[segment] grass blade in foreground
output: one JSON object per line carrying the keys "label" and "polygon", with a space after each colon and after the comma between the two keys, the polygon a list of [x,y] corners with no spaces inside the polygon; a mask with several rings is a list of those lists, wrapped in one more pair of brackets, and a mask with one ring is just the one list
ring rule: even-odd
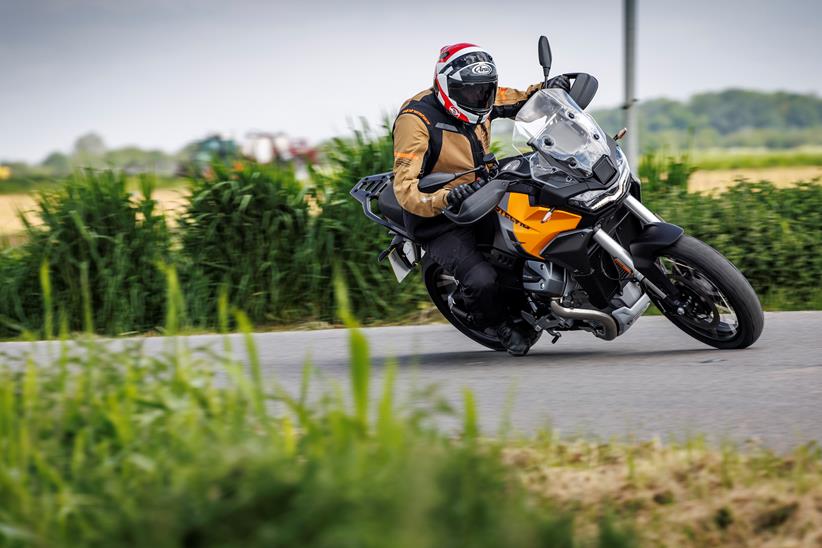
{"label": "grass blade in foreground", "polygon": [[[260,406],[260,397],[271,403],[281,399],[255,371],[240,383],[229,381],[223,370],[232,370],[232,363],[179,348],[161,358],[146,356],[136,343],[120,351],[108,350],[101,342],[83,341],[71,344],[59,363],[31,363],[21,373],[20,364],[4,363],[0,385],[0,545],[63,546],[195,546],[218,545],[267,546],[572,546],[571,516],[527,494],[503,464],[496,446],[461,441],[396,413],[391,403],[391,374],[381,402],[372,407],[368,394],[369,372],[366,367],[352,377],[353,412],[339,399],[322,397],[310,406],[304,396],[291,397],[285,412],[274,414],[272,405]],[[353,329],[357,358],[368,360],[364,338]],[[371,412],[377,416],[375,431],[369,428]]]}

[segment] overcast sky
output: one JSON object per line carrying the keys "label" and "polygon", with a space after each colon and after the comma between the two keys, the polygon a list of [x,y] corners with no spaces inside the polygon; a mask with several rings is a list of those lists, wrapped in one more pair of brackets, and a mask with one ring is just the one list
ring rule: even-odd
{"label": "overcast sky", "polygon": [[[0,159],[38,161],[52,150],[68,151],[78,134],[99,131],[110,148],[129,144],[173,150],[211,131],[231,132],[241,138],[250,129],[279,130],[316,141],[348,130],[350,120],[362,117],[374,120],[396,109],[403,100],[430,85],[435,58],[441,45],[463,41],[478,43],[494,54],[504,86],[524,87],[542,77],[536,58],[536,41],[541,32],[549,35],[554,55],[554,72],[586,71],[598,76],[601,88],[593,107],[617,105],[622,99],[621,0],[557,1],[553,0],[487,1],[451,0],[403,2],[348,0],[299,1],[215,0],[0,0]],[[741,0],[639,0],[638,98],[665,97],[686,98],[694,92],[732,87],[821,93],[822,0],[745,1]]]}

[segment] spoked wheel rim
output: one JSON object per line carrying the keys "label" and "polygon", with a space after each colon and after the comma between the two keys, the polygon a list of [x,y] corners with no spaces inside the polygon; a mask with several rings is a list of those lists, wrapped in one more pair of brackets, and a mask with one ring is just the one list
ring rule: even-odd
{"label": "spoked wheel rim", "polygon": [[676,311],[671,312],[672,316],[690,329],[705,337],[718,341],[730,341],[738,335],[740,323],[736,312],[726,295],[720,290],[707,274],[697,267],[680,258],[663,256],[658,259],[657,263],[671,282],[680,292],[680,301],[683,305],[681,315]]}
{"label": "spoked wheel rim", "polygon": [[438,287],[440,298],[447,303],[449,295],[457,289],[457,283],[455,277],[447,273],[441,269],[438,269],[435,282],[437,289]]}

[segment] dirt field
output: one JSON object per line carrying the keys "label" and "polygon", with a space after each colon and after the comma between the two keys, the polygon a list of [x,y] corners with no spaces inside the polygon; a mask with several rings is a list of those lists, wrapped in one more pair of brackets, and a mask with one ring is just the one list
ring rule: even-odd
{"label": "dirt field", "polygon": [[[14,236],[22,231],[24,227],[19,218],[18,212],[33,212],[36,208],[36,195],[21,193],[0,195],[0,236]],[[169,219],[173,220],[178,212],[183,206],[186,189],[182,187],[178,188],[162,188],[154,191],[154,197],[167,214]],[[36,215],[31,214],[28,218],[33,221],[37,221]]]}
{"label": "dirt field", "polygon": [[740,179],[751,181],[769,181],[778,186],[788,186],[799,181],[811,181],[815,179],[822,182],[822,166],[807,166],[787,167],[780,166],[765,168],[747,168],[720,170],[697,171],[689,178],[689,192],[720,192]]}
{"label": "dirt field", "polygon": [[12,235],[22,230],[23,226],[18,217],[18,211],[28,211],[35,207],[35,198],[29,194],[9,194],[0,196],[0,234],[7,235]]}

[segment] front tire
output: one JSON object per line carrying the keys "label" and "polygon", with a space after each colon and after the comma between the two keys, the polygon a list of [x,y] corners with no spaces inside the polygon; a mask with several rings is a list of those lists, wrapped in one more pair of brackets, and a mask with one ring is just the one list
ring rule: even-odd
{"label": "front tire", "polygon": [[655,296],[651,295],[656,305],[669,320],[682,330],[699,341],[719,349],[741,349],[752,345],[761,335],[764,325],[764,315],[758,297],[744,275],[727,259],[717,251],[703,242],[690,236],[682,236],[676,243],[662,251],[658,257],[657,264],[680,292],[680,299],[685,305],[683,314],[667,309]]}

